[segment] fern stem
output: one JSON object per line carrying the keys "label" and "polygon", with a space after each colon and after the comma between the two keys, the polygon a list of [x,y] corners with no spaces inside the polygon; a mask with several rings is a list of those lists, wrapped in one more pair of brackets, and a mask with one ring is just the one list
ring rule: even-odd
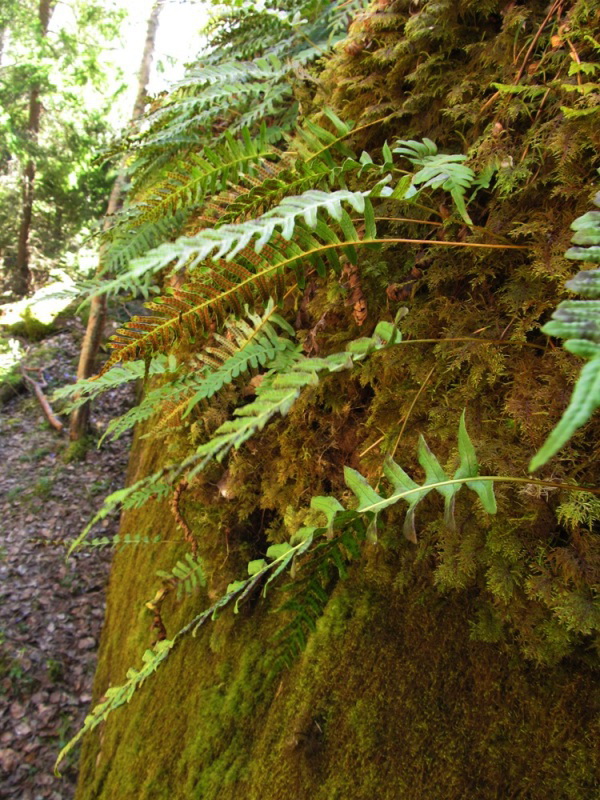
{"label": "fern stem", "polygon": [[345,134],[335,139],[325,146],[311,155],[306,159],[306,163],[309,163],[320,155],[350,136],[358,132],[378,124],[381,124],[397,115],[397,111],[386,116],[365,124],[357,128],[350,130]]}
{"label": "fern stem", "polygon": [[[394,221],[410,223],[415,223],[428,225],[438,227],[443,227],[443,223],[433,221],[416,219],[412,218],[399,217],[385,216],[376,216],[375,219],[377,221]],[[363,218],[353,218],[352,221],[355,222],[363,222]]]}
{"label": "fern stem", "polygon": [[498,339],[482,339],[475,337],[451,337],[447,338],[408,339],[393,343],[390,347],[412,344],[439,343],[476,342],[477,343],[506,345],[527,347],[539,350],[545,352],[547,348],[545,346],[527,342]]}
{"label": "fern stem", "polygon": [[[470,483],[487,482],[515,483],[540,486],[557,489],[600,495],[600,488],[592,488],[569,484],[558,483],[530,478],[523,478],[508,476],[475,476],[477,477],[456,478],[435,482],[400,492],[394,495],[394,499],[404,499],[416,494],[422,493],[424,488],[429,490],[454,485],[462,485]],[[386,508],[389,504],[389,498],[383,498],[380,502],[361,507],[360,513],[376,513],[380,507]]]}
{"label": "fern stem", "polygon": [[321,246],[303,254],[305,256],[309,255],[314,252],[319,252],[330,249],[343,247],[376,244],[396,243],[405,244],[414,244],[435,245],[453,247],[467,247],[478,248],[522,250],[530,250],[531,246],[507,245],[480,243],[445,241],[420,239],[400,238],[377,238],[373,239],[368,239],[351,241],[345,241]]}
{"label": "fern stem", "polygon": [[435,364],[429,372],[419,388],[405,416],[399,433],[394,446],[389,456],[393,459],[395,455],[400,442],[411,414],[417,402],[427,385],[435,370]]}

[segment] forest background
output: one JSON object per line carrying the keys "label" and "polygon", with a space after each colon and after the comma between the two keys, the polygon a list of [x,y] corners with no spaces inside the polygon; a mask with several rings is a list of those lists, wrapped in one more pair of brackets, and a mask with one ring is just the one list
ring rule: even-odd
{"label": "forest background", "polygon": [[[103,391],[140,378],[145,386],[139,405],[109,425],[104,437],[116,438],[137,424],[128,488],[111,495],[72,548],[116,546],[93,712],[60,757],[66,757],[85,732],[80,797],[104,797],[126,784],[140,797],[357,797],[442,796],[593,797],[598,787],[597,728],[598,555],[597,420],[599,366],[596,269],[574,276],[573,261],[598,262],[597,168],[598,164],[597,2],[511,3],[402,2],[314,3],[230,4],[209,30],[207,51],[170,93],[155,99],[144,121],[118,143],[132,181],[128,200],[103,239],[102,261],[110,273],[97,297],[161,294],[112,335],[110,356],[98,378],[61,393],[79,407]],[[119,536],[88,538],[92,529],[121,507],[125,512]],[[585,299],[562,300],[567,286]]]}

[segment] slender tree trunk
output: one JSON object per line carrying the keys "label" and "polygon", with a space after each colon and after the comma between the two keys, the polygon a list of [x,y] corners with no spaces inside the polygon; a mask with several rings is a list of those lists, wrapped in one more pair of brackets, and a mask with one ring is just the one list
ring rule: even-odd
{"label": "slender tree trunk", "polygon": [[[103,335],[106,316],[106,295],[92,296],[90,313],[80,355],[77,376],[78,380],[89,378],[95,370],[95,362]],[[150,76],[155,42],[159,21],[159,16],[165,0],[155,0],[148,21],[146,39],[138,79],[138,90],[131,117],[132,123],[141,117],[145,109],[147,88]],[[77,441],[85,435],[89,427],[90,413],[89,401],[75,410],[71,416],[70,437],[72,441]],[[103,226],[105,231],[110,227],[112,217],[121,205],[125,184],[124,174],[121,172],[113,185]],[[101,272],[103,251],[101,247],[98,272]]]}
{"label": "slender tree trunk", "polygon": [[[19,230],[16,269],[13,281],[15,292],[19,295],[26,295],[30,287],[31,279],[29,263],[29,240],[33,210],[35,173],[35,161],[31,155],[24,171],[22,181],[22,195],[21,218]],[[31,148],[37,144],[39,132],[41,111],[40,88],[37,84],[30,91],[27,135]],[[42,39],[46,37],[50,18],[55,4],[49,0],[40,0],[38,11],[40,27],[40,35]]]}

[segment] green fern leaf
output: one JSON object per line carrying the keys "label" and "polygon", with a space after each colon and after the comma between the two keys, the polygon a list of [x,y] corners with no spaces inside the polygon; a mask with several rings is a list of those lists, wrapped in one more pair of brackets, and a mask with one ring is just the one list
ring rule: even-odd
{"label": "green fern leaf", "polygon": [[[186,267],[191,272],[207,259],[231,261],[238,254],[255,261],[255,254],[261,254],[269,241],[274,248],[278,235],[286,241],[291,239],[301,218],[305,224],[313,223],[317,235],[325,237],[329,243],[340,241],[329,226],[322,223],[319,212],[324,210],[336,221],[351,231],[354,239],[356,233],[348,214],[341,208],[341,203],[346,202],[358,213],[362,213],[370,202],[367,196],[373,192],[352,192],[344,189],[333,192],[320,192],[315,190],[306,192],[297,197],[286,198],[280,205],[255,220],[205,229],[193,237],[181,237],[173,243],[166,243],[133,262],[126,274],[104,284],[101,291],[105,293],[113,293],[128,287],[141,277],[155,274],[168,266],[173,271]],[[289,258],[287,252],[280,253],[278,261],[287,265],[304,260],[312,254],[302,255],[296,246],[297,258]],[[279,264],[270,264],[268,273],[278,269]],[[305,241],[318,247],[318,243],[304,236]],[[382,188],[379,184],[374,191],[378,195]]]}
{"label": "green fern leaf", "polygon": [[[543,327],[542,331],[548,335],[566,338],[565,349],[589,360],[582,370],[574,388],[570,402],[561,419],[544,444],[530,462],[529,469],[531,473],[544,465],[565,445],[578,429],[588,422],[600,405],[600,298],[600,281],[600,268],[581,272],[566,284],[568,288],[581,294],[588,299],[581,301],[563,301],[554,312],[552,320]],[[565,256],[572,259],[600,263],[600,212],[591,211],[576,219],[571,227],[576,232],[571,241],[577,246],[568,249]],[[595,197],[595,204],[600,206],[600,193]]]}
{"label": "green fern leaf", "polygon": [[276,333],[275,325],[293,337],[295,333],[292,327],[274,311],[275,307],[271,298],[262,316],[248,313],[251,326],[242,318],[227,323],[226,327],[231,338],[215,334],[215,338],[220,344],[220,348],[207,347],[205,352],[211,357],[203,355],[199,356],[211,370],[197,388],[187,404],[184,416],[187,416],[198,403],[211,397],[250,369],[267,368],[277,355],[293,349],[292,342]]}
{"label": "green fern leaf", "polygon": [[370,353],[387,346],[387,342],[375,333],[374,337],[361,339],[353,343],[354,347],[343,353],[336,353],[323,358],[309,358],[301,356],[299,349],[289,350],[284,356],[284,361],[277,372],[268,373],[257,389],[255,401],[235,410],[235,418],[227,421],[217,429],[211,440],[198,448],[195,456],[201,460],[190,472],[190,479],[204,468],[213,457],[220,461],[232,448],[237,449],[254,434],[262,430],[269,421],[277,415],[285,416],[289,411],[305,387],[309,385],[317,385],[319,381],[318,372],[335,372],[350,368]]}
{"label": "green fern leaf", "polygon": [[191,553],[186,553],[184,561],[180,560],[169,571],[163,570],[157,570],[156,574],[166,582],[176,587],[178,601],[185,595],[190,595],[199,587],[206,585],[206,579],[203,565],[201,561],[193,557]]}
{"label": "green fern leaf", "polygon": [[105,392],[133,381],[142,379],[147,375],[154,376],[177,372],[180,367],[174,355],[159,354],[151,361],[149,366],[142,360],[132,361],[115,366],[100,377],[91,379],[83,379],[67,386],[56,389],[53,393],[53,401],[62,400],[80,395],[79,399],[73,399],[64,410],[64,413],[69,413],[74,409]]}
{"label": "green fern leaf", "polygon": [[468,156],[458,154],[454,155],[438,153],[438,149],[434,142],[426,138],[421,142],[410,140],[400,140],[393,152],[406,157],[413,165],[423,167],[412,176],[410,185],[404,195],[405,199],[410,199],[426,188],[443,188],[450,193],[461,216],[467,224],[472,225],[472,221],[466,209],[465,200],[465,193],[473,184],[475,180],[475,173],[463,163]]}
{"label": "green fern leaf", "polygon": [[461,462],[452,479],[447,475],[421,435],[418,447],[418,459],[425,472],[426,477],[424,483],[419,485],[396,463],[388,457],[384,465],[384,474],[392,486],[392,494],[386,497],[377,493],[360,473],[346,466],[344,472],[346,483],[358,500],[357,512],[376,516],[384,509],[402,500],[408,503],[409,507],[405,518],[404,535],[410,541],[416,543],[415,516],[416,507],[431,491],[435,490],[444,497],[446,525],[454,526],[453,514],[454,500],[462,485],[466,485],[477,493],[485,510],[491,514],[497,513],[492,483],[488,481],[472,481],[467,479],[478,477],[479,468],[474,449],[467,432],[463,413],[459,429],[459,451]]}

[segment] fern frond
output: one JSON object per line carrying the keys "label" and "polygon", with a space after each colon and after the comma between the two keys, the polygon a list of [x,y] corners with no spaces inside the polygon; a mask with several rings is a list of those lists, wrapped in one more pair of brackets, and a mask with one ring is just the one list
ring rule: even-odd
{"label": "fern frond", "polygon": [[259,367],[269,367],[276,355],[292,348],[290,340],[277,334],[276,326],[294,337],[294,331],[285,320],[276,313],[273,301],[269,299],[263,315],[259,316],[246,311],[248,322],[243,318],[227,321],[225,335],[213,334],[216,345],[207,346],[197,357],[200,368],[188,370],[184,376],[146,393],[141,403],[120,417],[112,420],[100,440],[99,447],[107,436],[113,442],[129,429],[159,413],[160,419],[148,436],[153,436],[168,428],[177,419],[186,417],[198,403],[211,398],[241,375]]}
{"label": "fern frond", "polygon": [[405,199],[410,199],[426,188],[443,188],[450,193],[463,220],[469,224],[473,224],[466,209],[465,200],[465,194],[475,181],[475,173],[463,163],[468,156],[458,154],[454,155],[439,153],[437,146],[432,140],[425,138],[422,142],[411,140],[399,140],[393,152],[406,157],[413,165],[423,167],[412,176],[410,185],[404,195]]}
{"label": "fern frond", "polygon": [[179,601],[183,596],[192,594],[198,587],[206,585],[206,579],[203,564],[190,553],[186,553],[183,561],[179,560],[169,571],[163,570],[157,570],[156,574],[163,579],[163,581],[176,588],[176,596]]}
{"label": "fern frond", "polygon": [[138,257],[167,240],[180,233],[186,217],[185,213],[177,211],[173,214],[168,214],[159,219],[151,219],[144,221],[134,219],[128,214],[114,220],[114,225],[103,234],[104,247],[101,259],[101,275],[121,272],[131,260]]}
{"label": "fern frond", "polygon": [[[247,313],[250,324],[243,318],[228,321],[225,326],[226,335],[212,334],[218,346],[208,346],[196,357],[203,369],[189,372],[185,381],[180,382],[179,391],[173,388],[162,402],[148,397],[153,406],[152,412],[160,411],[160,419],[150,432],[144,436],[154,438],[166,434],[182,422],[198,404],[207,401],[248,371],[264,367],[268,369],[278,364],[277,356],[282,356],[284,362],[294,348],[291,341],[277,333],[275,325],[293,336],[295,330],[275,312],[274,302],[270,299],[262,316]],[[120,434],[127,419],[121,417]],[[127,427],[136,423],[132,416]]]}
{"label": "fern frond", "polygon": [[[478,480],[478,465],[473,446],[467,433],[463,413],[459,431],[459,449],[461,463],[449,485],[440,486],[429,478],[437,478],[443,472],[429,450],[420,445],[420,459],[428,477],[419,488],[394,461],[389,460],[386,465],[386,475],[392,487],[392,495],[384,497],[373,490],[361,474],[349,468],[345,469],[346,484],[358,501],[357,509],[347,510],[333,497],[314,497],[310,507],[325,512],[328,526],[301,528],[290,541],[270,546],[265,557],[248,563],[248,577],[230,584],[225,595],[182,628],[173,639],[160,642],[152,649],[144,653],[142,670],[129,669],[127,680],[122,686],[109,688],[104,698],[85,719],[83,729],[60,751],[57,766],[87,730],[93,729],[113,711],[128,702],[145,680],[159,668],[180,641],[189,633],[196,634],[200,627],[232,603],[236,614],[240,605],[261,585],[264,598],[270,585],[287,570],[309,570],[301,592],[290,599],[290,605],[283,604],[282,608],[296,613],[297,618],[284,628],[281,638],[284,648],[278,655],[278,664],[286,665],[305,646],[307,636],[314,627],[317,616],[321,614],[326,602],[323,580],[333,564],[341,578],[346,573],[344,561],[359,554],[359,542],[365,539],[376,526],[378,513],[403,499],[407,502],[414,522],[414,507],[432,490],[439,491],[448,505],[448,497],[453,497],[464,483],[475,491],[488,513],[495,513],[496,507],[491,483]],[[309,561],[314,555],[315,563],[311,569]],[[314,580],[320,570],[321,580]]]}
{"label": "fern frond", "polygon": [[90,539],[83,543],[82,547],[100,549],[109,547],[115,549],[123,546],[153,544],[158,544],[163,541],[161,535],[157,534],[153,536],[138,534],[125,534],[123,535],[117,534],[110,537],[97,537]]}
{"label": "fern frond", "polygon": [[97,378],[80,380],[73,384],[56,389],[53,393],[53,400],[61,400],[73,397],[75,395],[81,395],[78,399],[74,400],[63,410],[66,413],[93,399],[104,392],[133,381],[143,379],[146,375],[153,376],[176,372],[180,369],[176,358],[173,354],[165,355],[160,353],[147,364],[143,361],[130,361],[116,366]]}
{"label": "fern frond", "polygon": [[294,547],[289,546],[269,564],[265,561],[249,563],[250,577],[246,580],[233,583],[228,588],[227,593],[212,606],[195,617],[170,640],[166,639],[158,642],[152,649],[146,650],[142,657],[143,664],[141,669],[130,668],[127,672],[125,683],[120,686],[110,687],[105,693],[104,697],[85,718],[83,726],[73,738],[60,751],[55,766],[55,772],[65,757],[76,745],[86,732],[91,731],[107,718],[110,713],[129,702],[134,694],[151,675],[157,670],[186,635],[190,633],[196,634],[199,628],[209,620],[214,619],[218,612],[234,602],[234,612],[237,613],[239,606],[252,592],[254,588],[264,582],[263,597],[270,583],[275,579],[311,546],[313,539],[307,538]]}
{"label": "fern frond", "polygon": [[275,325],[294,338],[296,332],[282,317],[275,313],[275,306],[271,298],[262,316],[246,312],[251,325],[242,318],[229,321],[226,325],[227,335],[215,334],[214,338],[219,343],[218,347],[207,347],[198,357],[209,369],[200,385],[196,385],[194,393],[188,401],[185,412],[185,417],[199,403],[214,396],[225,386],[231,384],[236,378],[252,369],[269,366],[277,354],[291,351],[295,348],[290,340],[279,335],[276,330]]}
{"label": "fern frond", "polygon": [[59,777],[58,767],[67,754],[73,749],[86,732],[91,731],[104,721],[111,711],[129,702],[135,692],[149,676],[153,674],[166,659],[175,645],[178,638],[160,641],[151,649],[146,650],[142,658],[143,666],[138,670],[131,668],[127,671],[127,682],[121,686],[107,688],[104,697],[85,718],[83,726],[77,733],[62,749],[57,758],[55,766],[55,774]]}
{"label": "fern frond", "polygon": [[174,291],[172,295],[163,297],[146,304],[146,308],[154,312],[152,316],[135,316],[112,336],[109,345],[113,353],[106,363],[100,375],[115,364],[166,349],[183,334],[193,337],[199,336],[210,330],[214,322],[221,325],[230,313],[243,314],[244,304],[255,305],[255,294],[266,304],[271,296],[279,297],[283,292],[283,285],[279,261],[286,262],[281,258],[273,265],[261,266],[255,272],[247,267],[252,267],[251,258],[256,259],[253,252],[242,253],[244,262],[221,262],[218,269],[208,269],[203,277]]}
{"label": "fern frond", "polygon": [[106,438],[114,442],[134,426],[142,423],[156,415],[165,405],[180,402],[182,396],[187,398],[194,381],[195,373],[187,373],[182,377],[171,381],[158,388],[146,392],[140,404],[131,408],[125,414],[111,420],[98,443],[99,448]]}
{"label": "fern frond", "polygon": [[[346,190],[327,192],[312,190],[295,197],[288,197],[279,205],[257,219],[235,224],[227,224],[214,228],[205,228],[193,237],[181,237],[174,242],[164,244],[133,262],[126,274],[104,283],[102,293],[112,293],[130,286],[142,277],[154,274],[169,266],[172,271],[185,267],[190,271],[209,258],[215,261],[225,258],[227,263],[239,253],[253,264],[270,240],[275,261],[267,266],[267,275],[285,266],[289,266],[307,258],[314,262],[319,248],[319,242],[299,233],[312,252],[302,254],[299,247],[291,242],[286,250],[283,242],[281,251],[275,252],[274,237],[279,236],[286,240],[291,239],[300,219],[321,238],[329,244],[341,242],[333,230],[320,220],[319,212],[326,211],[328,215],[341,225],[344,234],[347,238],[358,237],[349,216],[342,208],[342,203],[348,203],[357,213],[364,214],[369,239],[375,235],[374,212],[368,196],[382,194],[383,188],[380,182],[373,190],[364,192],[353,192]],[[225,262],[221,262],[226,270],[233,270]]]}
{"label": "fern frond", "polygon": [[281,587],[281,591],[291,595],[277,608],[277,612],[286,612],[292,616],[291,620],[274,635],[273,640],[276,649],[271,664],[271,673],[278,673],[284,668],[289,668],[305,648],[310,635],[315,632],[318,619],[323,615],[333,589],[339,580],[344,580],[348,574],[347,566],[351,561],[359,558],[361,553],[360,547],[365,538],[366,532],[359,520],[354,520],[335,535],[315,537],[319,529],[302,529],[291,539],[291,544],[303,539],[308,530],[310,537],[317,540],[310,551],[310,559],[305,560],[296,571],[298,576],[292,583]]}
{"label": "fern frond", "polygon": [[190,153],[178,168],[174,169],[134,205],[134,210],[138,212],[136,223],[160,219],[165,215],[171,215],[183,209],[190,209],[199,205],[207,194],[214,194],[226,188],[230,181],[237,182],[240,176],[252,172],[252,168],[262,160],[276,155],[276,151],[266,142],[266,126],[262,124],[258,138],[253,139],[246,127],[241,129],[241,140],[236,140],[227,130],[224,143],[215,147],[205,147],[201,154]]}
{"label": "fern frond", "polygon": [[179,93],[183,96],[195,95],[207,85],[222,83],[229,84],[248,80],[259,81],[265,79],[279,78],[287,69],[280,59],[274,54],[267,54],[263,57],[259,57],[252,61],[223,61],[216,65],[205,64],[195,65],[190,68],[184,78],[174,83],[170,95],[176,97]]}
{"label": "fern frond", "polygon": [[[594,413],[600,406],[600,269],[592,269],[581,272],[565,284],[567,288],[584,296],[586,300],[567,300],[559,304],[551,320],[541,330],[548,335],[565,338],[564,348],[588,361],[582,369],[574,388],[569,404],[562,417],[543,445],[530,462],[529,469],[532,473],[542,466],[564,446],[578,429],[589,421]],[[600,211],[590,211],[575,220],[571,226],[575,233],[572,239],[574,245],[565,254],[569,259],[600,263]],[[600,207],[600,194],[597,194],[594,203]]]}
{"label": "fern frond", "polygon": [[345,468],[345,478],[348,486],[358,499],[357,512],[374,514],[374,521],[379,513],[388,506],[395,504],[401,499],[405,499],[409,506],[404,523],[404,535],[408,540],[416,543],[415,520],[415,512],[417,506],[433,489],[443,496],[445,504],[445,522],[450,527],[455,526],[453,517],[455,497],[464,484],[478,495],[484,509],[490,514],[496,514],[496,504],[492,483],[488,481],[469,480],[478,476],[479,468],[474,448],[466,429],[464,411],[460,421],[458,440],[460,464],[452,479],[447,475],[421,435],[419,440],[418,451],[418,459],[425,472],[426,478],[422,485],[415,483],[399,465],[389,458],[384,465],[384,474],[392,486],[392,494],[387,497],[380,495],[372,489],[362,475],[349,467]]}
{"label": "fern frond", "polygon": [[[237,447],[259,430],[277,413],[287,412],[304,386],[317,382],[319,371],[335,372],[347,368],[385,346],[401,341],[401,334],[392,323],[379,322],[373,336],[351,341],[346,352],[334,354],[322,359],[311,359],[302,356],[297,348],[283,350],[277,353],[274,360],[276,366],[257,389],[257,403],[262,390],[261,407],[251,404],[238,410],[239,421],[234,420],[231,431],[217,430],[214,438],[182,462],[167,466],[126,488],[114,492],[105,499],[104,504],[69,548],[69,554],[79,547],[96,524],[121,506],[125,510],[142,507],[150,498],[162,498],[167,496],[173,483],[185,475],[187,480],[191,480],[214,456],[223,457],[233,446]],[[246,423],[243,418],[244,408],[249,410],[250,417]],[[279,376],[285,385],[272,386]],[[274,392],[268,396],[269,403],[265,402],[270,388]],[[285,380],[285,369],[289,371],[289,379]],[[292,368],[298,362],[298,371]]]}
{"label": "fern frond", "polygon": [[352,368],[356,362],[363,360],[369,354],[385,347],[400,335],[390,323],[379,323],[373,336],[351,342],[345,352],[335,353],[323,358],[302,357],[298,349],[287,351],[278,371],[267,374],[256,390],[256,401],[234,410],[235,418],[227,421],[218,428],[210,440],[197,449],[196,458],[200,460],[189,473],[191,479],[214,458],[220,461],[233,448],[237,449],[247,440],[265,427],[268,422],[278,414],[285,417],[306,386],[318,384],[321,371],[331,373]]}

